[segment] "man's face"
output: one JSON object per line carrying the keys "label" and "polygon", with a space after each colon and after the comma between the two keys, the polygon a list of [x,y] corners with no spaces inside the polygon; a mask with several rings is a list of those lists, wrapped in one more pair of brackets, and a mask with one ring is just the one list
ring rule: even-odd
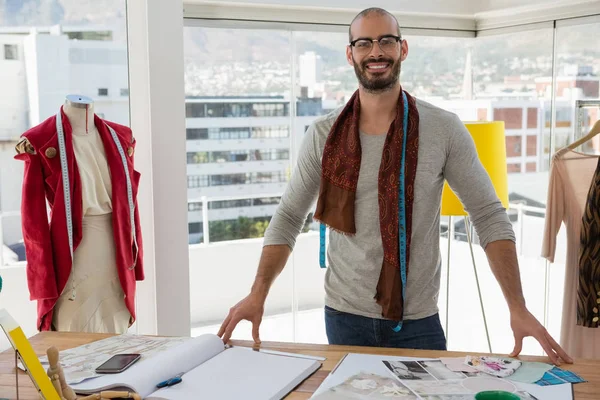
{"label": "man's face", "polygon": [[398,28],[396,22],[392,17],[385,15],[372,15],[356,20],[351,28],[352,40],[363,39],[377,39],[378,41],[369,45],[367,41],[359,41],[347,47],[347,57],[349,64],[353,66],[360,84],[367,92],[380,93],[391,89],[398,83],[401,67],[401,63],[406,57],[408,50],[406,41],[398,42],[394,37],[398,37]]}

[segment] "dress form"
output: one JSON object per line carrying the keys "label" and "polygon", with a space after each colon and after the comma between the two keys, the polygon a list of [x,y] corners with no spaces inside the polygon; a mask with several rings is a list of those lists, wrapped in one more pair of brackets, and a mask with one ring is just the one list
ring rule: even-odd
{"label": "dress form", "polygon": [[[112,189],[111,176],[101,135],[95,124],[94,105],[92,100],[83,96],[67,96],[63,110],[68,119],[72,129],[71,138],[81,183],[83,215],[82,227],[83,231],[81,243],[74,253],[71,273],[66,287],[56,304],[53,319],[53,325],[56,330],[101,333],[123,333],[128,329],[131,316],[124,303],[124,295],[117,272],[112,216]],[[68,297],[70,286],[77,295]]]}
{"label": "dress form", "polygon": [[68,95],[64,103],[63,110],[68,118],[74,133],[98,134],[97,130],[94,123],[94,105],[92,100],[83,96],[74,96]]}

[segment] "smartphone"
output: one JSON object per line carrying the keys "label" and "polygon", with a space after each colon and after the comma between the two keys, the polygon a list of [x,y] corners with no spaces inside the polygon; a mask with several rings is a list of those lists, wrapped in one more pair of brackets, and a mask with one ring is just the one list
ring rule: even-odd
{"label": "smartphone", "polygon": [[118,354],[113,356],[101,365],[95,369],[96,373],[101,374],[109,374],[120,373],[128,368],[141,358],[141,354]]}

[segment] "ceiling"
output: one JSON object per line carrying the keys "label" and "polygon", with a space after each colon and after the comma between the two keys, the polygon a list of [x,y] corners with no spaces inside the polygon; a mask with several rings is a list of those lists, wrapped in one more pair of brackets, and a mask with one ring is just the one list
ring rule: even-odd
{"label": "ceiling", "polygon": [[199,18],[219,20],[266,21],[280,22],[345,25],[360,10],[371,7],[381,7],[395,14],[402,26],[424,29],[438,29],[476,32],[491,29],[523,25],[595,15],[600,15],[600,0],[511,0],[332,0],[184,0],[184,15],[188,18]]}
{"label": "ceiling", "polygon": [[[246,5],[283,6],[353,10],[359,10],[371,7],[380,7],[396,13],[410,13],[444,15],[476,18],[477,14],[502,11],[506,12],[515,11],[521,9],[543,8],[590,3],[597,3],[600,7],[600,0],[529,0],[525,2],[521,0],[422,0],[418,1],[410,0],[232,0],[214,0],[210,1],[196,0],[183,1],[188,4],[217,3],[232,5],[236,3]],[[524,2],[528,5],[523,6]]]}

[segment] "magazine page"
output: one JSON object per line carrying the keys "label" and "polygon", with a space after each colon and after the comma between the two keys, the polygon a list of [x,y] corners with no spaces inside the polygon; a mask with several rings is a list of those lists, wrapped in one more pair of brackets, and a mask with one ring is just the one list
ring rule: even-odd
{"label": "magazine page", "polygon": [[528,384],[492,377],[482,373],[466,373],[450,371],[440,360],[360,354],[348,354],[338,366],[324,381],[311,399],[318,400],[361,399],[390,399],[431,400],[472,400],[477,392],[483,390],[505,390],[526,398],[536,398],[540,400],[569,400],[573,398],[571,384],[557,385],[550,387],[544,387],[533,384]]}
{"label": "magazine page", "polygon": [[108,374],[71,386],[78,394],[88,394],[106,390],[128,390],[138,392],[144,399],[157,390],[156,385],[161,382],[171,378],[180,373],[184,373],[191,370],[222,352],[225,347],[222,341],[218,336],[211,334],[206,334],[187,341],[176,347],[166,350],[147,359],[142,358],[132,366],[120,374]]}

